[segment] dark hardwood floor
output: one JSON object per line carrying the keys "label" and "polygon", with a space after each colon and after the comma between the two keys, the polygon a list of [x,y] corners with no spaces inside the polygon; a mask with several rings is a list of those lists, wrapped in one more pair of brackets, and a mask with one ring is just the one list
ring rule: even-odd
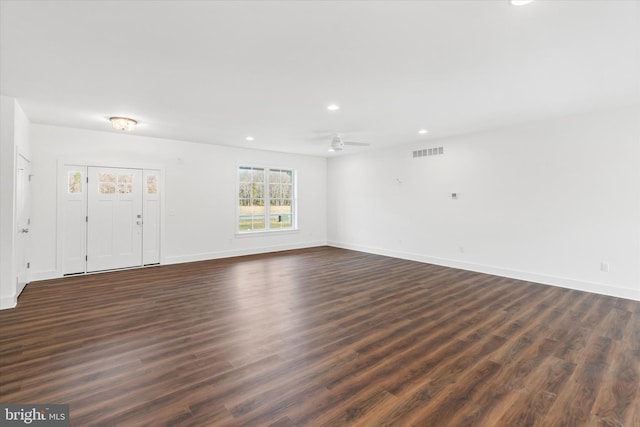
{"label": "dark hardwood floor", "polygon": [[173,426],[468,426],[640,426],[640,302],[604,296],[334,248],[324,247],[280,253],[73,277],[33,283],[25,289],[16,309],[0,312],[0,403],[70,403],[72,425]]}

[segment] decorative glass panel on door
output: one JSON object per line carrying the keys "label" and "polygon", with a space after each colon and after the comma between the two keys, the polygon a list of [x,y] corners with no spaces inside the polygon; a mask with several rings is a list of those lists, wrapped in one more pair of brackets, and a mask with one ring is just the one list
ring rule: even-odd
{"label": "decorative glass panel on door", "polygon": [[116,192],[116,188],[115,183],[107,182],[101,182],[99,186],[99,193],[104,194],[115,194]]}
{"label": "decorative glass panel on door", "polygon": [[129,174],[120,174],[122,175],[118,175],[118,193],[121,194],[128,194],[132,192],[132,188],[133,176]]}
{"label": "decorative glass panel on door", "polygon": [[149,175],[151,176],[147,176],[147,183],[146,181],[147,188],[147,194],[156,194],[158,193],[158,189],[157,176],[155,175]]}
{"label": "decorative glass panel on door", "polygon": [[82,173],[79,171],[68,171],[68,192],[71,194],[82,193]]}

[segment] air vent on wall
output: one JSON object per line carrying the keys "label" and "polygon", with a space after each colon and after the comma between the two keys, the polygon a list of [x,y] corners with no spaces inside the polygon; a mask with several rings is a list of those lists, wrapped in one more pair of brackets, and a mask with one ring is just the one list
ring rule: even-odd
{"label": "air vent on wall", "polygon": [[419,150],[416,150],[412,152],[412,157],[415,158],[420,157],[424,157],[444,154],[444,151],[443,147],[435,147],[431,148]]}

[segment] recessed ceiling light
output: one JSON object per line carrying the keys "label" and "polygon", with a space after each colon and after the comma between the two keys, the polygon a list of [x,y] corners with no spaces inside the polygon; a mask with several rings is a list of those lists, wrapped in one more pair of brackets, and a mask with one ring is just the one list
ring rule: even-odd
{"label": "recessed ceiling light", "polygon": [[420,134],[427,134],[428,132],[428,130],[424,129],[422,129],[417,132]]}
{"label": "recessed ceiling light", "polygon": [[255,138],[251,136],[247,136],[245,139],[248,141],[253,141]]}
{"label": "recessed ceiling light", "polygon": [[327,109],[331,111],[336,111],[340,109],[340,107],[339,106],[335,104],[332,104],[328,106]]}
{"label": "recessed ceiling light", "polygon": [[511,4],[515,6],[520,6],[528,4],[534,1],[532,0],[510,0]]}

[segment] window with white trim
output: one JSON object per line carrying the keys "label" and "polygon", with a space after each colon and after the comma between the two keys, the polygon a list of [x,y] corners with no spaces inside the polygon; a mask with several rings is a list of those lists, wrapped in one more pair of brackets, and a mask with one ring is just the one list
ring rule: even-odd
{"label": "window with white trim", "polygon": [[240,166],[238,170],[238,212],[237,231],[243,233],[296,229],[295,202],[295,174],[293,170],[276,168]]}

